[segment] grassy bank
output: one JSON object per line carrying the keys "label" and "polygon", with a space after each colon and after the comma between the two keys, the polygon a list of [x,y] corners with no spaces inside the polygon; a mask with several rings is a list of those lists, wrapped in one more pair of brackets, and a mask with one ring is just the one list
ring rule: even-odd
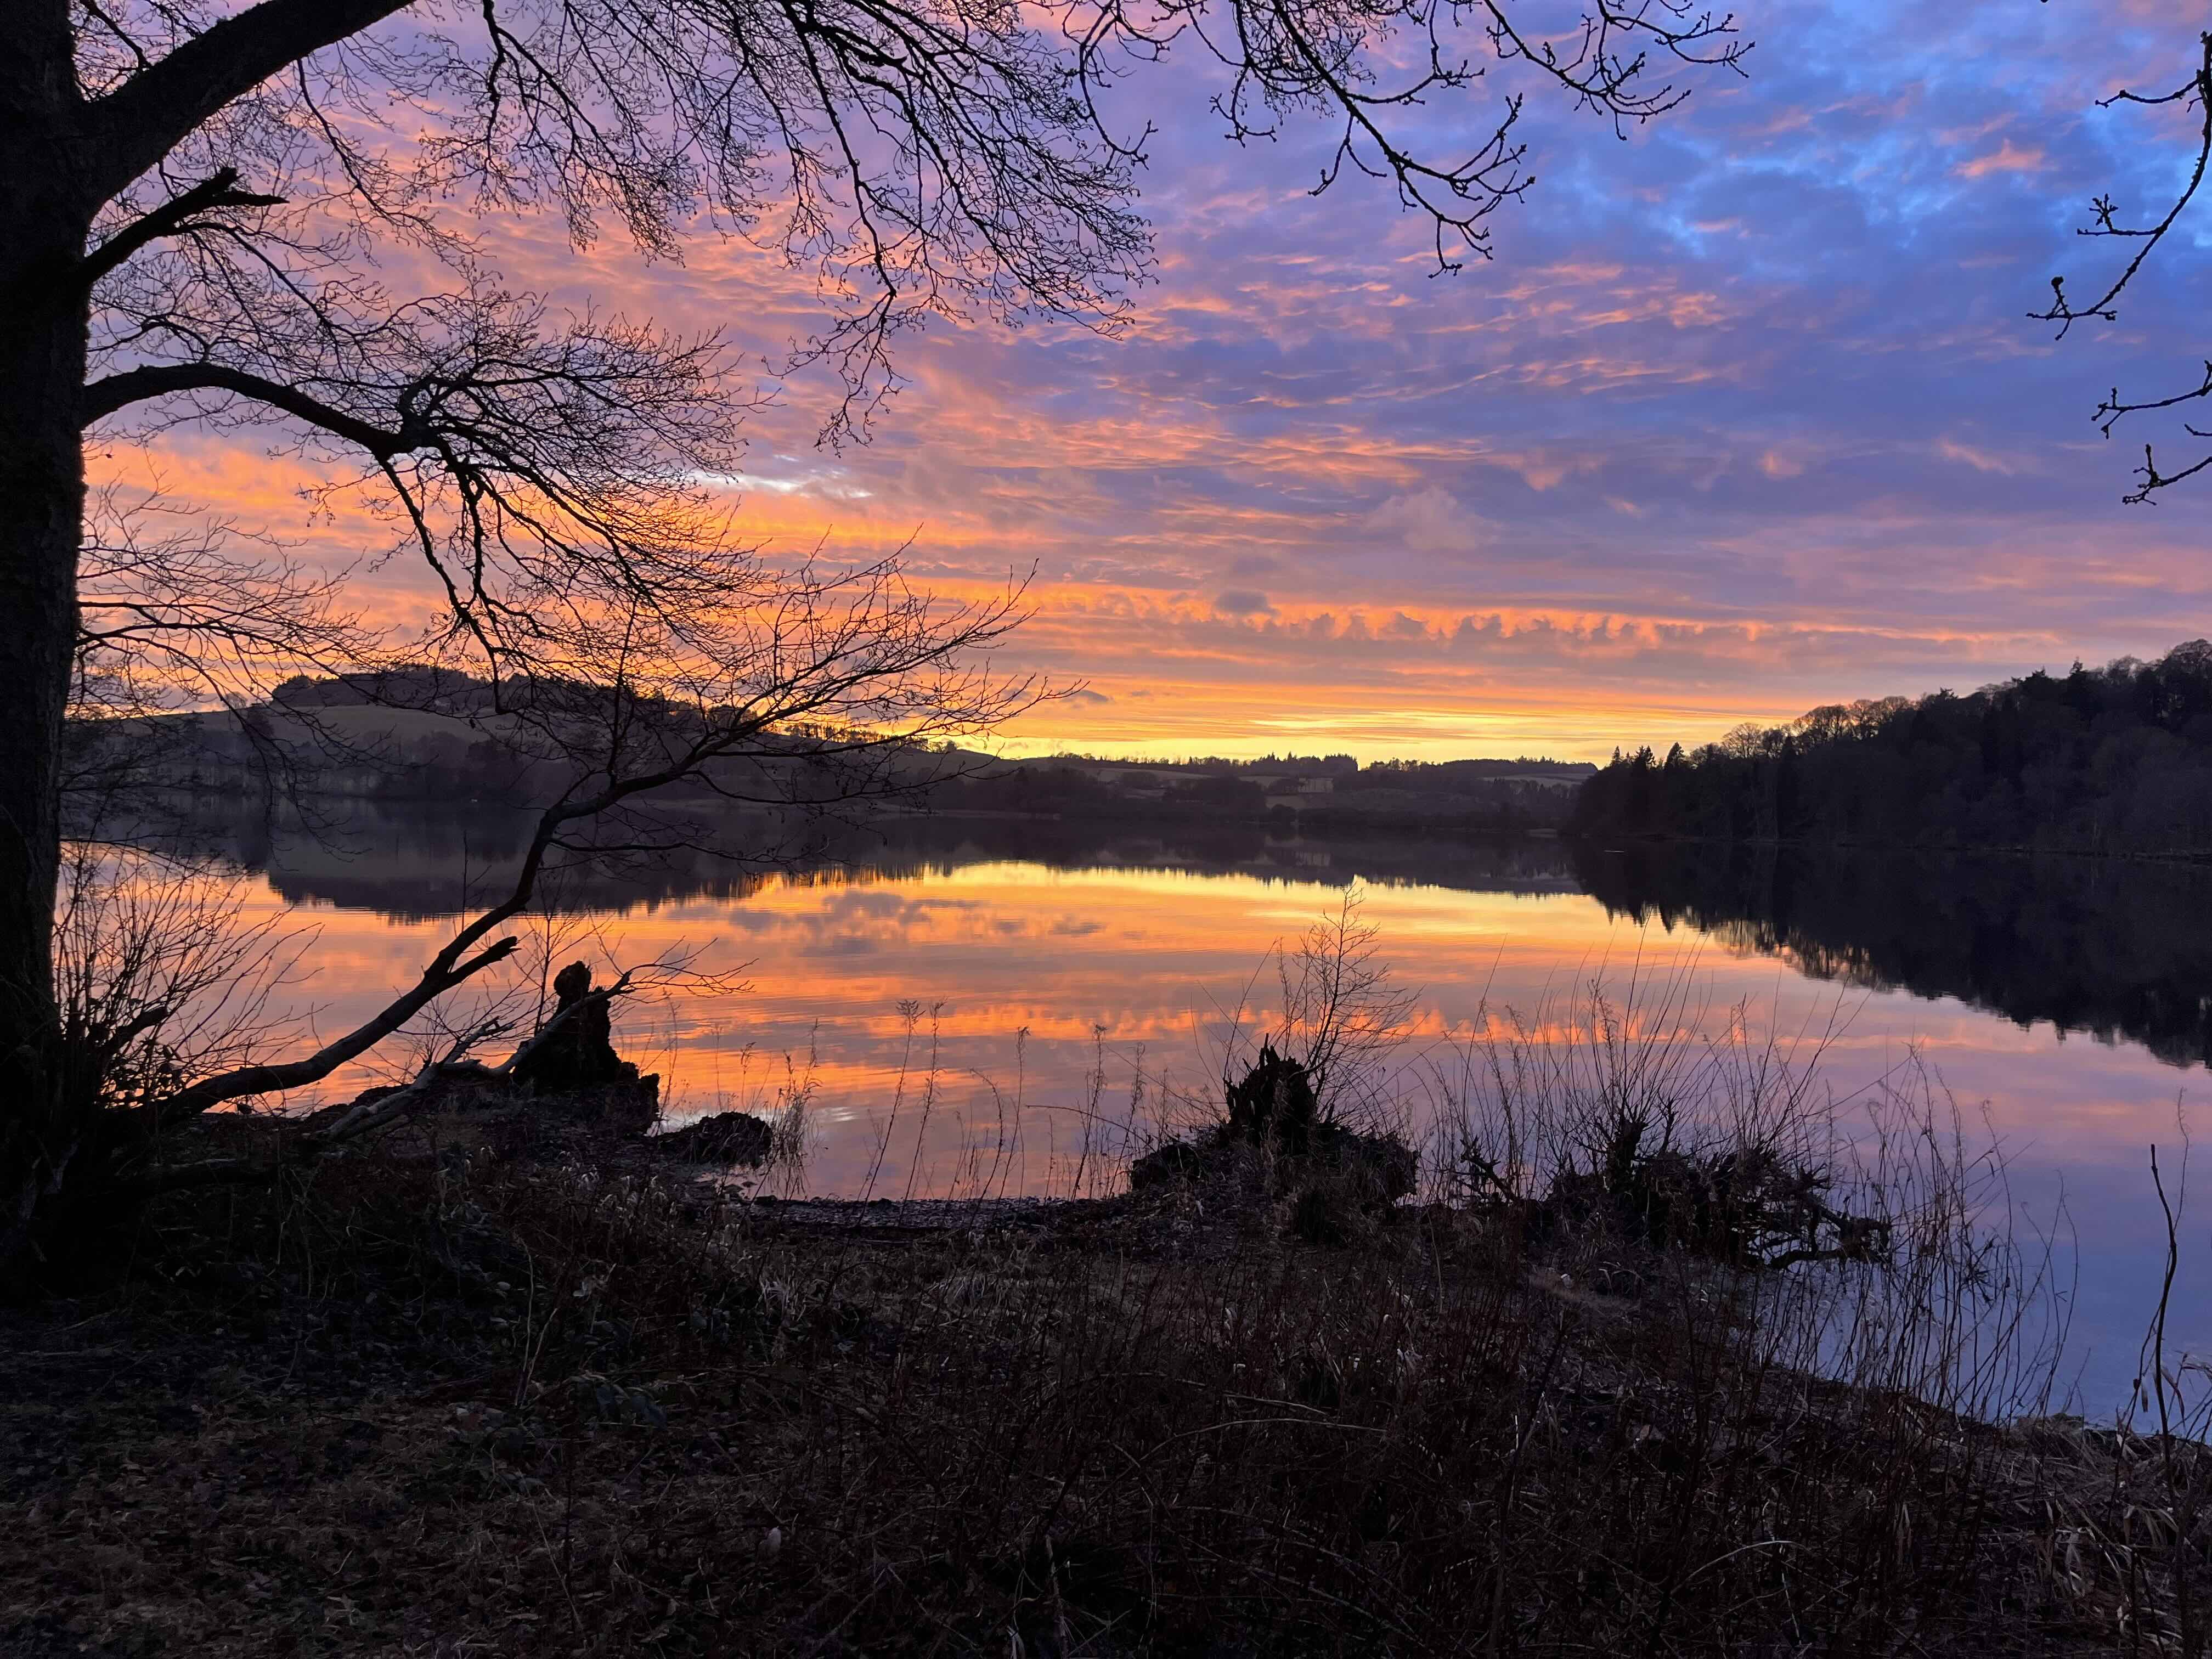
{"label": "grassy bank", "polygon": [[73,1294],[8,1314],[0,1340],[0,1650],[12,1654],[544,1653],[1039,1654],[2177,1652],[2190,1614],[2174,1592],[2181,1499],[2203,1485],[2192,1450],[2057,1420],[1999,1426],[1888,1388],[1814,1382],[1800,1365],[1800,1304],[1680,1253],[1555,1257],[1480,1205],[1400,1206],[1351,1248],[1315,1249],[1286,1237],[1279,1205],[1222,1206],[1187,1184],[1134,1199],[1058,1206],[823,1206],[748,1202],[672,1173],[397,1143],[259,1193],[182,1195],[150,1218],[127,1263]]}

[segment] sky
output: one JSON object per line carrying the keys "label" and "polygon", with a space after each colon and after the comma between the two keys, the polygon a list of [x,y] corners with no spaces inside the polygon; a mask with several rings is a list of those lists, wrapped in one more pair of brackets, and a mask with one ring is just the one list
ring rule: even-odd
{"label": "sky", "polygon": [[[1533,86],[1524,119],[1536,188],[1492,220],[1496,258],[1437,276],[1425,228],[1364,180],[1310,195],[1330,134],[1294,122],[1272,146],[1224,143],[1196,63],[1131,78],[1111,112],[1158,124],[1139,205],[1154,226],[1159,270],[1120,339],[1069,326],[939,323],[901,347],[906,387],[864,447],[818,447],[830,386],[795,378],[751,421],[742,510],[771,549],[859,555],[903,546],[918,580],[955,593],[1032,572],[1033,614],[1002,655],[1070,689],[1001,734],[1008,750],[1145,754],[1538,755],[1601,760],[1616,744],[1695,743],[1830,701],[1977,686],[2037,668],[2159,653],[2212,629],[2203,514],[2212,484],[2156,507],[2121,505],[2135,447],[2100,438],[2088,416],[2103,390],[2195,380],[2206,216],[2106,325],[2060,342],[2029,318],[2057,270],[2087,291],[2110,247],[2074,236],[2097,191],[2145,206],[2182,176],[2187,137],[2174,122],[2094,106],[2118,86],[2177,82],[2212,11],[2162,0],[1744,0],[1748,77],[1702,76],[1684,108],[1627,137]],[[696,241],[680,265],[650,264],[611,240],[580,252],[550,218],[488,225],[489,254],[509,283],[683,329],[723,328],[768,360],[811,324],[802,285],[743,245]],[[288,481],[241,438],[176,437],[170,477],[247,519],[298,517]],[[1507,82],[1423,111],[1438,137],[1483,131]],[[370,579],[404,590],[414,577],[391,565]]]}

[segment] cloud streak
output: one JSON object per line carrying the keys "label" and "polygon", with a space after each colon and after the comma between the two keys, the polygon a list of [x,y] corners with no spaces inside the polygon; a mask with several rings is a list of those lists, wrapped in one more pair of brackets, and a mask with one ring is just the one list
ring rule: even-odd
{"label": "cloud streak", "polygon": [[[1434,755],[1486,748],[1601,757],[1616,743],[1687,739],[1836,698],[1971,685],[2045,664],[2158,650],[2212,627],[2199,535],[2187,520],[2119,507],[2129,456],[2097,441],[2086,417],[2104,386],[2147,379],[2192,314],[2179,274],[2160,271],[2106,337],[2058,346],[2027,319],[2053,270],[2084,268],[2075,216],[2094,191],[2149,200],[2175,159],[2142,124],[2093,106],[2122,82],[2164,76],[2194,29],[2148,3],[2110,13],[2000,0],[1777,0],[1752,8],[1753,78],[1703,87],[1680,113],[1620,143],[1566,108],[1528,106],[1538,189],[1497,225],[1500,257],[1449,278],[1427,273],[1422,228],[1373,191],[1307,195],[1326,137],[1294,126],[1278,146],[1223,154],[1194,70],[1134,79],[1118,94],[1161,122],[1145,204],[1158,227],[1161,270],[1127,337],[947,324],[905,342],[908,386],[869,447],[830,455],[811,447],[829,388],[794,380],[756,420],[745,473],[727,482],[761,540],[862,555],[907,544],[923,581],[963,592],[1034,568],[1039,611],[1007,656],[1089,683],[1095,696],[1048,706],[1012,737],[1020,747],[1255,753],[1281,745]],[[737,242],[702,245],[684,267],[647,266],[610,242],[578,254],[548,222],[498,227],[494,253],[507,282],[686,329],[722,327],[764,362],[817,325],[811,289]],[[292,477],[228,436],[178,433],[167,443],[178,487],[258,523],[296,524],[319,558],[383,546],[368,523],[307,517]],[[419,605],[421,586],[397,561],[371,578],[380,605]],[[1458,116],[1443,100],[1424,113],[1447,149]]]}

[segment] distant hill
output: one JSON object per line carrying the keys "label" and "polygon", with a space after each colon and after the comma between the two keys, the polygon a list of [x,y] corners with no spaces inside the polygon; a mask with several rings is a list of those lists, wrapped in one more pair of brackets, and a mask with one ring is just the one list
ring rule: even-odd
{"label": "distant hill", "polygon": [[[337,678],[295,678],[279,686],[266,702],[241,708],[81,721],[73,726],[73,755],[87,793],[106,798],[118,777],[132,787],[252,793],[280,784],[291,793],[372,799],[526,803],[550,799],[567,786],[578,764],[546,735],[566,729],[590,741],[608,712],[604,689],[562,682],[507,688],[502,709],[488,684],[442,668],[401,668]],[[811,775],[778,753],[780,741],[770,736],[751,754],[708,763],[713,786],[779,800],[805,799]],[[989,756],[947,745],[915,745],[892,763],[913,781],[1000,765]],[[703,720],[699,711],[679,703],[647,704],[625,714],[626,720],[663,722],[662,730],[680,741]]]}
{"label": "distant hill", "polygon": [[1019,762],[934,791],[932,802],[940,809],[1119,817],[1201,815],[1224,821],[1270,823],[1285,831],[1323,835],[1443,831],[1505,834],[1558,828],[1565,822],[1577,787],[1597,771],[1589,763],[1522,759],[1424,763],[1387,761],[1361,765],[1351,757],[1271,757],[1255,760],[1133,761],[1057,756]]}
{"label": "distant hill", "polygon": [[1357,778],[1422,789],[1444,789],[1468,782],[1513,778],[1543,779],[1577,784],[1598,770],[1592,763],[1559,761],[1545,757],[1487,758],[1473,757],[1439,762],[1385,760],[1362,764],[1349,754],[1322,757],[1269,756],[1245,761],[1212,757],[1176,760],[1101,758],[1077,754],[1060,754],[1023,761],[1020,764],[1053,768],[1077,768],[1098,773],[1135,771],[1275,779],[1328,777],[1343,781]]}
{"label": "distant hill", "polygon": [[[1363,835],[1419,830],[1511,832],[1559,827],[1593,765],[1528,757],[1360,763],[1350,755],[1140,762],[1066,755],[1010,760],[950,745],[916,746],[897,763],[916,805],[936,811],[1117,820],[1200,818],[1313,833]],[[496,708],[489,685],[448,669],[394,668],[341,678],[293,678],[254,708],[84,724],[80,744],[122,756],[146,783],[198,792],[253,792],[282,774],[295,791],[367,799],[525,804],[558,791],[556,764],[536,758],[529,724]],[[589,686],[550,684],[533,691],[538,716],[588,713],[601,693]],[[665,718],[679,726],[699,714],[671,704]]]}
{"label": "distant hill", "polygon": [[1677,746],[1662,759],[1646,747],[1616,759],[1580,787],[1571,824],[1577,833],[1611,839],[1668,836],[1723,842],[1791,842],[2212,855],[2212,645],[2197,639],[2152,662],[2124,658],[2098,670],[2075,664],[2063,677],[2041,672],[1961,696],[1949,691],[1818,708],[1785,726],[1744,728],[1687,754]]}

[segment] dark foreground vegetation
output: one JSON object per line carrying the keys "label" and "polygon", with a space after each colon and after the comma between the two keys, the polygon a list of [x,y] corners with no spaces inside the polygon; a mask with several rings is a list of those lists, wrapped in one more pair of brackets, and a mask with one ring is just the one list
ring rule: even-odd
{"label": "dark foreground vegetation", "polygon": [[2198,639],[2179,646],[2154,663],[2124,658],[2099,671],[2076,665],[2063,678],[2041,672],[1962,696],[1944,690],[1918,699],[1896,697],[1815,708],[1786,726],[1743,726],[1720,741],[1686,754],[1678,744],[1662,760],[1647,747],[1616,760],[1581,787],[1572,827],[1584,836],[1688,837],[1741,843],[1772,841],[2199,855],[2212,854],[2212,645]]}
{"label": "dark foreground vegetation", "polygon": [[[2197,1447],[2049,1419],[1996,1427],[1891,1389],[1813,1382],[1793,1359],[1775,1274],[1735,1275],[1686,1232],[1621,1228],[1604,1172],[1547,1229],[1510,1202],[1384,1206],[1347,1248],[1298,1243],[1297,1181],[1232,1202],[1201,1177],[1091,1204],[847,1205],[757,1202],[640,1158],[618,1131],[544,1101],[517,1115],[435,1115],[260,1188],[167,1194],[112,1261],[0,1319],[0,1650],[10,1654],[774,1654],[2176,1653],[2200,1642],[2205,1559],[2192,1508],[2207,1475]],[[220,1115],[194,1133],[246,1152],[266,1120]]]}

